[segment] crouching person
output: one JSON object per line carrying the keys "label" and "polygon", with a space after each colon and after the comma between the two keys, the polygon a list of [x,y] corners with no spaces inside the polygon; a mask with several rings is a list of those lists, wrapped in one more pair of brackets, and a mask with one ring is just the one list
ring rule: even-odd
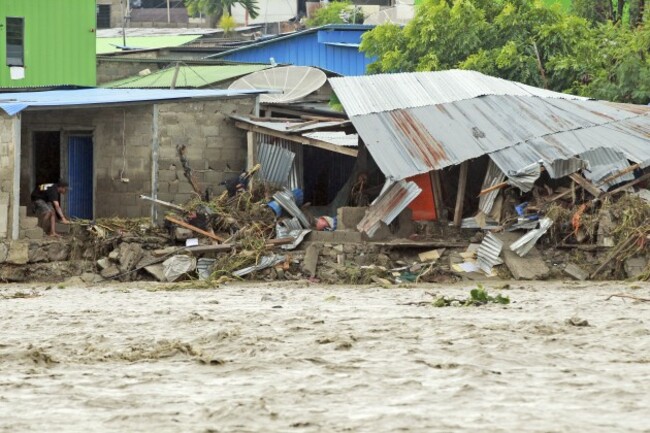
{"label": "crouching person", "polygon": [[56,183],[42,184],[37,186],[31,194],[32,207],[35,214],[38,218],[40,227],[50,236],[59,236],[56,232],[56,225],[57,215],[63,224],[68,224],[69,222],[64,215],[60,205],[61,194],[66,194],[69,184],[65,180],[60,180]]}

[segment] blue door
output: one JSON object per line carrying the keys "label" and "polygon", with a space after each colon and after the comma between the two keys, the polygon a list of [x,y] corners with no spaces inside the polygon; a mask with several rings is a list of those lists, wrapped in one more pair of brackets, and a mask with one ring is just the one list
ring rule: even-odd
{"label": "blue door", "polygon": [[70,136],[68,142],[68,162],[69,182],[71,190],[68,193],[68,206],[67,213],[72,218],[93,219],[93,143],[92,136]]}

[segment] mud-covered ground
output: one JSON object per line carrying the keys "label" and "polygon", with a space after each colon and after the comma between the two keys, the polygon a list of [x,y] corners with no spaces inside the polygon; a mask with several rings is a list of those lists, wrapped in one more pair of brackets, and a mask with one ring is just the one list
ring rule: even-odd
{"label": "mud-covered ground", "polygon": [[161,291],[158,286],[129,285],[75,288],[0,285],[0,431],[5,432],[397,432],[650,432],[650,304],[622,298],[605,299],[611,294],[623,292],[650,298],[650,285],[541,283],[533,284],[512,283],[509,289],[499,290],[488,284],[489,292],[509,295],[512,304],[475,307],[441,307],[401,305],[431,299],[427,292],[465,297],[472,285],[402,289],[277,286]]}

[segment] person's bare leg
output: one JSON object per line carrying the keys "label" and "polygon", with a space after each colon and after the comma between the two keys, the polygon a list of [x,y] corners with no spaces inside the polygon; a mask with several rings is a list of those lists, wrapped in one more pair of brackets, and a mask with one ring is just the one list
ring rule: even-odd
{"label": "person's bare leg", "polygon": [[56,216],[54,211],[48,213],[49,217],[49,221],[50,229],[49,236],[57,237],[59,236],[56,232]]}

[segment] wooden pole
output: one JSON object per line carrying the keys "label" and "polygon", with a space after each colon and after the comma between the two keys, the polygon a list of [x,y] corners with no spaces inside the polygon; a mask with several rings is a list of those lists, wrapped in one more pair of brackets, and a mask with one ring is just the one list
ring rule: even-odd
{"label": "wooden pole", "polygon": [[459,227],[461,226],[465,193],[467,183],[468,165],[469,165],[468,161],[464,161],[460,166],[458,186],[455,209],[454,218],[454,226]]}
{"label": "wooden pole", "polygon": [[436,218],[439,222],[444,219],[443,210],[444,205],[443,204],[442,189],[440,179],[440,175],[437,170],[433,170],[430,172],[430,176],[433,192],[435,209],[436,213]]}
{"label": "wooden pole", "polygon": [[179,72],[180,68],[180,63],[177,63],[175,68],[171,84],[170,89],[175,89]]}
{"label": "wooden pole", "polygon": [[224,239],[214,234],[201,229],[194,226],[176,218],[170,216],[166,216],[165,219],[175,224],[188,229],[195,232],[220,242],[224,242]]}

